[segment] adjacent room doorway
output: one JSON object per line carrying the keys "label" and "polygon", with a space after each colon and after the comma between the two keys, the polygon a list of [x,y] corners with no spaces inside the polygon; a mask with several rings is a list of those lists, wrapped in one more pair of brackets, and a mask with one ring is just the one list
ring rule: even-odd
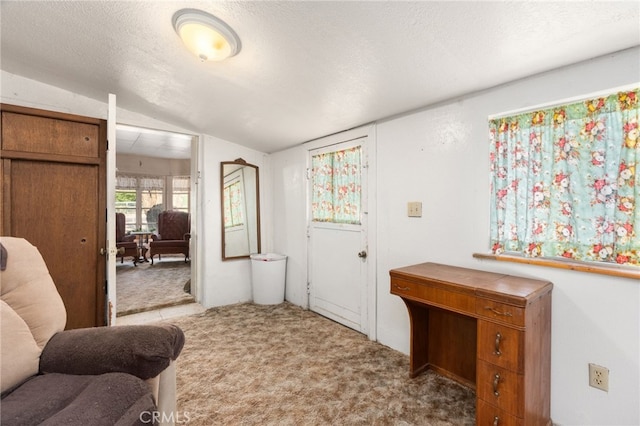
{"label": "adjacent room doorway", "polygon": [[192,283],[192,271],[194,248],[192,243],[187,262],[184,255],[179,253],[156,255],[151,263],[150,240],[159,239],[159,214],[164,211],[178,211],[188,213],[194,222],[192,180],[192,156],[194,137],[190,135],[137,127],[117,125],[116,136],[115,212],[125,215],[125,238],[135,241],[139,248],[134,262],[134,256],[119,257],[116,261],[116,313],[117,317],[194,302],[195,289]]}

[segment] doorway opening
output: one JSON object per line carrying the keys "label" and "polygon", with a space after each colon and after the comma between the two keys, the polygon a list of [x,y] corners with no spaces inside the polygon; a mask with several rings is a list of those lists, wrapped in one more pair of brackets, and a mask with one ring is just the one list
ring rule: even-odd
{"label": "doorway opening", "polygon": [[195,302],[195,289],[191,286],[193,246],[190,241],[191,223],[193,219],[192,148],[194,137],[189,135],[121,125],[117,125],[115,202],[116,218],[116,247],[120,250],[116,263],[116,317]]}

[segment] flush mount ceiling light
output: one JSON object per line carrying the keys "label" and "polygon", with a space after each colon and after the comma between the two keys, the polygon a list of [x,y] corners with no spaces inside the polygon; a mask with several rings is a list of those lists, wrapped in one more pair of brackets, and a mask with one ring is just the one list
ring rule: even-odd
{"label": "flush mount ceiling light", "polygon": [[173,16],[172,20],[175,31],[183,41],[187,48],[203,61],[220,61],[237,54],[241,48],[241,43],[236,33],[226,23],[212,15],[202,11],[194,9],[183,9],[176,12]]}

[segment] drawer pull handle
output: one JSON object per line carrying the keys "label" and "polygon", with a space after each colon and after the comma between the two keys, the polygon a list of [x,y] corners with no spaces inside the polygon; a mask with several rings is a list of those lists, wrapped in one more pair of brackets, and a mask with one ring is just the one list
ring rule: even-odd
{"label": "drawer pull handle", "polygon": [[489,306],[485,306],[484,310],[489,310],[496,315],[503,316],[511,317],[513,316],[511,312],[501,312]]}
{"label": "drawer pull handle", "polygon": [[493,386],[493,392],[496,397],[500,395],[499,391],[498,390],[498,386],[500,379],[500,375],[496,373],[494,377]]}
{"label": "drawer pull handle", "polygon": [[500,348],[500,344],[502,337],[501,333],[499,332],[496,333],[495,344],[495,349],[494,354],[500,356],[501,354]]}
{"label": "drawer pull handle", "polygon": [[408,287],[401,287],[397,285],[395,285],[395,288],[398,290],[404,291],[408,291],[412,288]]}
{"label": "drawer pull handle", "polygon": [[498,426],[499,422],[499,417],[497,416],[494,417],[493,426]]}

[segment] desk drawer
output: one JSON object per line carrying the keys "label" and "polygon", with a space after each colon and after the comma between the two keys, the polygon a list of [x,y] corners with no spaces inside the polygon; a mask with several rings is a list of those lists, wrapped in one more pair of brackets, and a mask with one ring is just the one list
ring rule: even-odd
{"label": "desk drawer", "polygon": [[429,285],[426,281],[425,284],[420,284],[410,281],[397,278],[392,278],[391,283],[391,293],[402,297],[406,297],[423,303],[445,307],[461,312],[475,315],[475,296],[469,295],[459,292],[447,290]]}
{"label": "desk drawer", "polygon": [[478,399],[476,409],[476,425],[487,426],[524,426],[524,423],[523,419],[512,415],[490,404],[483,400]]}
{"label": "desk drawer", "polygon": [[478,298],[476,305],[476,312],[479,316],[503,322],[517,326],[524,327],[525,323],[525,312],[524,308],[517,307],[488,299]]}
{"label": "desk drawer", "polygon": [[523,375],[501,368],[489,363],[479,360],[477,366],[476,394],[478,398],[482,399],[499,408],[518,417],[523,417],[523,410],[524,406],[523,401],[524,392],[523,385]]}
{"label": "desk drawer", "polygon": [[524,332],[511,328],[507,326],[479,319],[478,322],[477,355],[479,359],[483,360],[495,365],[508,369],[512,371],[522,373],[524,361]]}

